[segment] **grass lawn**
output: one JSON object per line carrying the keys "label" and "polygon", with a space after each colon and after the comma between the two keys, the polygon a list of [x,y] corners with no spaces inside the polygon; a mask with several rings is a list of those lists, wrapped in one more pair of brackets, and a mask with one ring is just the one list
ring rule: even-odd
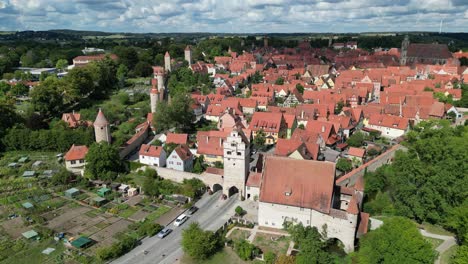
{"label": "grass lawn", "polygon": [[131,180],[135,185],[139,186],[143,186],[143,183],[145,179],[145,176],[135,173],[132,173],[130,176]]}
{"label": "grass lawn", "polygon": [[[48,239],[41,241],[31,241],[28,246],[19,252],[10,256],[9,258],[4,260],[0,262],[2,264],[12,263],[19,264],[42,263],[42,264],[49,263],[57,263],[56,258],[61,255],[65,248],[62,242],[56,242],[52,239]],[[49,247],[55,248],[55,251],[48,255],[42,254],[42,251]]]}
{"label": "grass lawn", "polygon": [[229,237],[230,239],[235,240],[247,239],[250,235],[251,233],[248,231],[244,230],[240,230],[236,229],[237,230],[233,230]]}
{"label": "grass lawn", "polygon": [[282,254],[286,254],[289,244],[291,240],[290,237],[286,236],[280,236],[262,233],[257,233],[253,242],[253,244],[260,248],[263,252],[269,252],[267,251],[273,252],[278,255]]}
{"label": "grass lawn", "polygon": [[451,257],[455,254],[459,246],[457,245],[455,245],[450,248],[441,255],[441,264],[449,264],[450,262]]}
{"label": "grass lawn", "polygon": [[136,207],[129,206],[128,208],[122,211],[120,211],[118,215],[122,217],[127,218],[134,214],[135,213],[140,209]]}
{"label": "grass lawn", "polygon": [[440,235],[453,236],[454,234],[446,230],[439,226],[430,224],[425,222],[421,224],[421,225],[425,230],[431,233]]}
{"label": "grass lawn", "polygon": [[217,264],[221,263],[228,264],[244,264],[251,263],[241,260],[232,249],[228,248],[225,247],[223,250],[217,253],[210,258],[210,259],[202,261],[196,261],[190,258],[189,256],[185,255],[182,257],[181,262],[183,264]]}
{"label": "grass lawn", "polygon": [[93,218],[102,213],[100,211],[99,209],[95,209],[90,211],[89,211],[84,214],[87,216]]}
{"label": "grass lawn", "polygon": [[164,214],[170,211],[171,209],[172,208],[162,205],[158,208],[158,209],[147,216],[146,219],[150,221],[153,221],[157,219]]}
{"label": "grass lawn", "polygon": [[424,239],[430,243],[435,250],[439,245],[443,243],[443,240],[438,239],[429,237],[424,237]]}

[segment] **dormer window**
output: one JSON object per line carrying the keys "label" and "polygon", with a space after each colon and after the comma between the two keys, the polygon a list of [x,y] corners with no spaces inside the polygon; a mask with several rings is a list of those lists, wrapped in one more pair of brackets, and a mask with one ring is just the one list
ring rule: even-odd
{"label": "dormer window", "polygon": [[291,196],[291,192],[290,191],[286,191],[285,194],[285,196]]}

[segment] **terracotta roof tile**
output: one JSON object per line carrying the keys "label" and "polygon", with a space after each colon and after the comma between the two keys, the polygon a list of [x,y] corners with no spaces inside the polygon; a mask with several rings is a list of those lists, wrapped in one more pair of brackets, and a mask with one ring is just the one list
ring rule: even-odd
{"label": "terracotta roof tile", "polygon": [[170,133],[167,134],[166,143],[184,144],[187,144],[188,138],[188,134]]}
{"label": "terracotta roof tile", "polygon": [[76,146],[73,144],[68,152],[65,154],[64,159],[67,161],[78,160],[85,159],[85,157],[88,151],[88,147],[83,145],[84,146]]}
{"label": "terracotta roof tile", "polygon": [[350,147],[347,154],[351,156],[363,158],[365,153],[365,149],[360,148]]}
{"label": "terracotta roof tile", "polygon": [[306,160],[298,160],[287,158],[272,156],[267,155],[263,175],[263,181],[261,185],[260,198],[261,202],[286,205],[313,209],[325,213],[329,213],[331,206],[334,185],[335,171],[335,163]]}
{"label": "terracotta roof tile", "polygon": [[261,183],[262,177],[261,173],[250,172],[248,178],[247,183],[246,181],[246,186],[253,187],[260,187]]}
{"label": "terracotta roof tile", "polygon": [[139,151],[139,155],[145,156],[156,157],[160,157],[161,154],[163,150],[163,147],[161,146],[154,146],[147,144],[142,144]]}

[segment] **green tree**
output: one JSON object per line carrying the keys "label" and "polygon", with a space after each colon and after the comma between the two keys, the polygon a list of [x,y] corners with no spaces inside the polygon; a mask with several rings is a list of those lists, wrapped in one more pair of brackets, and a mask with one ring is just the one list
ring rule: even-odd
{"label": "green tree", "polygon": [[324,237],[319,233],[316,227],[311,227],[309,226],[305,227],[301,224],[295,224],[285,223],[285,227],[291,235],[292,240],[299,246],[299,253],[296,257],[296,263],[306,264],[309,263],[331,263],[331,254],[327,250],[327,243],[323,241]]}
{"label": "green tree", "polygon": [[343,108],[345,105],[343,100],[341,99],[342,100],[338,101],[334,112],[336,116],[337,115],[341,113]]}
{"label": "green tree", "polygon": [[[7,130],[12,127],[17,123],[21,122],[21,118],[17,115],[15,111],[14,106],[5,102],[0,101],[0,139],[4,139],[2,138],[7,134]],[[3,151],[4,146],[2,141],[0,141],[0,152]]]}
{"label": "green tree", "polygon": [[151,64],[147,63],[149,62],[139,61],[135,66],[134,72],[135,76],[142,77],[147,77],[151,76],[153,72]]}
{"label": "green tree", "polygon": [[366,138],[366,136],[364,133],[360,132],[355,132],[357,133],[353,133],[347,140],[347,144],[352,147],[361,147],[363,144]]}
{"label": "green tree", "polygon": [[220,249],[222,245],[222,241],[220,237],[216,234],[210,231],[206,231],[202,230],[198,223],[194,222],[189,225],[189,227],[182,231],[182,247],[186,254],[193,258],[197,260],[204,260],[210,257]]}
{"label": "green tree", "polygon": [[262,128],[256,134],[254,139],[253,142],[256,148],[259,149],[263,149],[265,145],[266,141],[266,135]]}
{"label": "green tree", "polygon": [[183,195],[190,197],[193,199],[198,199],[202,195],[204,191],[206,186],[205,185],[200,179],[194,178],[190,178],[192,179],[184,179],[181,186],[180,191]]}
{"label": "green tree", "polygon": [[116,75],[120,87],[124,87],[125,83],[125,80],[128,74],[128,67],[126,65],[122,64],[120,64],[117,70]]}
{"label": "green tree", "polygon": [[296,84],[296,89],[300,92],[298,93],[303,94],[304,92],[304,86],[303,86],[300,84]]}
{"label": "green tree", "polygon": [[363,264],[378,263],[433,263],[435,259],[436,255],[430,244],[423,238],[415,224],[409,220],[401,217],[395,217],[384,221],[384,224],[379,228],[366,234],[361,240],[360,244],[360,248],[356,255],[358,262]]}
{"label": "green tree", "polygon": [[213,165],[214,165],[215,168],[222,169],[224,168],[224,166],[223,162],[219,161],[215,161]]}
{"label": "green tree", "polygon": [[468,245],[461,245],[457,250],[456,254],[453,256],[450,262],[452,264],[468,264]]}
{"label": "green tree", "polygon": [[31,93],[31,101],[33,105],[35,110],[39,112],[45,116],[55,116],[62,112],[63,107],[64,103],[64,99],[61,92],[63,82],[62,84],[58,79],[52,78],[47,78],[46,80],[34,88]]}
{"label": "green tree", "polygon": [[63,71],[67,68],[68,64],[68,61],[65,59],[60,59],[56,62],[56,66],[55,67],[61,71]]}
{"label": "green tree", "polygon": [[259,250],[255,246],[244,239],[238,241],[236,241],[234,245],[234,247],[235,251],[240,258],[245,261],[250,260],[252,260],[258,253],[259,255]]}
{"label": "green tree", "polygon": [[241,206],[237,206],[235,209],[235,213],[239,216],[240,216],[244,215],[244,211],[245,212],[243,208]]}
{"label": "green tree", "polygon": [[85,159],[87,163],[85,169],[85,176],[91,179],[110,180],[114,180],[119,172],[123,172],[123,165],[120,158],[118,150],[113,146],[109,144],[105,143],[95,143],[90,146]]}
{"label": "green tree", "polygon": [[73,173],[70,172],[64,168],[61,168],[58,172],[53,175],[50,182],[53,185],[65,185],[71,182],[74,178],[74,177]]}
{"label": "green tree", "polygon": [[268,251],[264,253],[264,260],[266,264],[275,264],[276,258],[277,258],[275,254],[276,253],[270,252],[272,251]]}
{"label": "green tree", "polygon": [[284,83],[284,78],[283,77],[279,77],[275,82],[276,85],[283,85]]}
{"label": "green tree", "polygon": [[339,158],[336,164],[336,168],[341,171],[346,173],[347,172],[351,171],[353,167],[352,162],[345,158]]}
{"label": "green tree", "polygon": [[195,159],[194,166],[192,172],[194,173],[201,174],[205,169],[204,161],[204,157],[205,156],[201,155]]}
{"label": "green tree", "polygon": [[449,209],[447,218],[445,222],[445,226],[452,230],[454,230],[457,235],[458,239],[461,243],[468,243],[468,199],[466,199],[462,205]]}
{"label": "green tree", "polygon": [[160,179],[156,171],[156,170],[151,169],[147,168],[145,171],[145,179],[144,179],[142,188],[145,194],[149,196],[156,197],[160,195],[159,187]]}
{"label": "green tree", "polygon": [[157,111],[154,117],[155,124],[157,124],[157,131],[166,131],[174,127],[177,131],[188,132],[192,127],[192,120],[194,119],[194,115],[192,109],[191,110],[192,99],[188,96],[180,94],[180,95],[175,95],[170,104],[163,102],[159,103]]}

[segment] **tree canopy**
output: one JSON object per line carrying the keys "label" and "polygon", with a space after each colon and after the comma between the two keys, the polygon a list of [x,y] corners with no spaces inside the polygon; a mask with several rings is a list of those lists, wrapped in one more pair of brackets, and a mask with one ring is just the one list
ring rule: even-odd
{"label": "tree canopy", "polygon": [[198,223],[194,222],[189,225],[189,227],[182,231],[182,247],[186,254],[193,258],[197,260],[203,260],[208,258],[218,251],[222,245],[222,241],[220,237],[216,234],[211,231],[206,231],[202,230]]}
{"label": "tree canopy", "polygon": [[453,209],[460,206],[466,201],[467,193],[465,186],[468,185],[467,165],[468,155],[468,126],[451,127],[445,122],[424,122],[407,135],[407,152],[400,151],[396,153],[393,164],[379,168],[376,172],[365,174],[366,186],[366,193],[369,197],[368,201],[373,202],[378,192],[388,193],[387,198],[381,197],[388,204],[389,200],[394,207],[396,214],[414,219],[420,222],[426,221],[435,224],[443,224]]}
{"label": "tree canopy", "polygon": [[105,143],[95,143],[91,145],[85,159],[86,161],[85,176],[91,179],[110,180],[114,180],[119,172],[123,172],[124,168],[120,158],[118,150],[113,146],[104,142]]}
{"label": "tree canopy", "polygon": [[162,102],[159,103],[157,109],[154,119],[158,131],[166,131],[170,129],[176,129],[176,131],[186,132],[192,128],[192,120],[194,119],[194,115],[191,107],[192,101],[190,97],[183,94],[180,94],[173,97],[170,103]]}
{"label": "tree canopy", "polygon": [[424,263],[429,264],[434,263],[436,255],[430,243],[423,238],[415,224],[409,220],[401,217],[395,217],[384,221],[384,224],[379,228],[366,234],[360,241],[360,247],[359,252],[355,253],[358,263],[366,264],[381,263]]}

